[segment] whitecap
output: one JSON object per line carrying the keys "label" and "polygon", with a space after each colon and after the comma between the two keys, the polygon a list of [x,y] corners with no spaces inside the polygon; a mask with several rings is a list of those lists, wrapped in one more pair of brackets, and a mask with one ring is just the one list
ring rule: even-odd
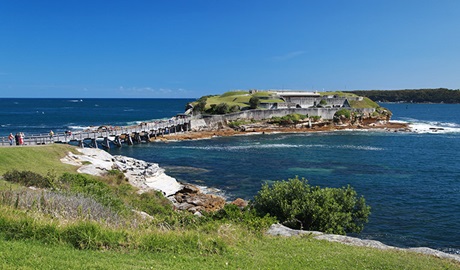
{"label": "whitecap", "polygon": [[250,145],[228,146],[221,145],[215,146],[177,146],[176,148],[188,149],[201,150],[224,151],[240,151],[258,149],[268,149],[285,148],[283,149],[290,148],[317,148],[340,149],[365,150],[368,151],[383,151],[385,148],[373,147],[369,146],[351,145],[337,145],[311,144],[302,145],[294,144],[254,144]]}

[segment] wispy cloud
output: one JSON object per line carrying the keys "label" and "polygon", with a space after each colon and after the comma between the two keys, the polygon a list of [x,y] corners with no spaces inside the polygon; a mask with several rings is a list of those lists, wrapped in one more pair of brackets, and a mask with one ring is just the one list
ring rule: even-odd
{"label": "wispy cloud", "polygon": [[128,87],[120,86],[118,90],[122,93],[126,95],[141,96],[174,96],[184,94],[188,92],[186,89],[181,88],[175,89],[167,88],[163,88],[141,87]]}
{"label": "wispy cloud", "polygon": [[306,53],[305,51],[293,51],[295,52],[290,52],[286,54],[272,57],[272,60],[277,61],[286,61],[300,56]]}

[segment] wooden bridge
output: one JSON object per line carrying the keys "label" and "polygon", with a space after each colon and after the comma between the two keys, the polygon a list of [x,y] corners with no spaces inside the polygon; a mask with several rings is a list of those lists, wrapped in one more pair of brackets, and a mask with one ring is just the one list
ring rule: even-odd
{"label": "wooden bridge", "polygon": [[[190,130],[190,117],[189,116],[177,117],[172,120],[167,120],[152,122],[145,122],[138,125],[117,127],[107,126],[101,126],[96,129],[90,129],[83,131],[78,131],[70,133],[65,132],[61,133],[56,133],[52,136],[48,134],[29,135],[25,134],[23,142],[24,145],[41,145],[53,143],[63,143],[74,144],[83,147],[92,147],[96,148],[101,147],[106,148],[110,148],[114,146],[119,147],[123,145],[132,145],[137,143],[148,142],[159,137],[163,137],[166,135],[181,132],[186,132]],[[3,147],[9,145],[8,137],[0,137],[0,143]]]}

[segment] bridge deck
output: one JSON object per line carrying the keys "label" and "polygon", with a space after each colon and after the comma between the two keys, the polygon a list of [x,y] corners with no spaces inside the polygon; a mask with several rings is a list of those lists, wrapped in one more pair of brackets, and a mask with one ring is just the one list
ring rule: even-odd
{"label": "bridge deck", "polygon": [[[71,132],[71,135],[64,133],[55,133],[52,137],[48,134],[35,134],[29,135],[25,134],[24,139],[24,145],[40,145],[59,142],[60,143],[68,143],[73,141],[80,142],[87,140],[97,140],[124,135],[129,135],[145,133],[148,134],[163,134],[161,135],[177,132],[176,127],[183,127],[190,124],[190,118],[182,118],[174,120],[155,122],[147,122],[134,126],[110,127]],[[5,146],[9,145],[8,137],[0,137],[0,145]],[[184,130],[185,132],[188,128]]]}

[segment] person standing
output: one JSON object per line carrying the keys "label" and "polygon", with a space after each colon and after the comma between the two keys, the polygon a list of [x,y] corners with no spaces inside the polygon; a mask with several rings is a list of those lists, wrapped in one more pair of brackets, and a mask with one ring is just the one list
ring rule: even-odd
{"label": "person standing", "polygon": [[19,137],[19,144],[22,145],[24,144],[24,133],[22,132],[20,132]]}
{"label": "person standing", "polygon": [[10,133],[8,138],[10,146],[12,146],[15,141],[15,138],[12,133]]}
{"label": "person standing", "polygon": [[53,141],[54,133],[52,130],[50,130],[49,135],[50,141],[52,142]]}
{"label": "person standing", "polygon": [[16,133],[15,135],[15,139],[16,145],[19,145],[20,140],[20,136],[19,133]]}

